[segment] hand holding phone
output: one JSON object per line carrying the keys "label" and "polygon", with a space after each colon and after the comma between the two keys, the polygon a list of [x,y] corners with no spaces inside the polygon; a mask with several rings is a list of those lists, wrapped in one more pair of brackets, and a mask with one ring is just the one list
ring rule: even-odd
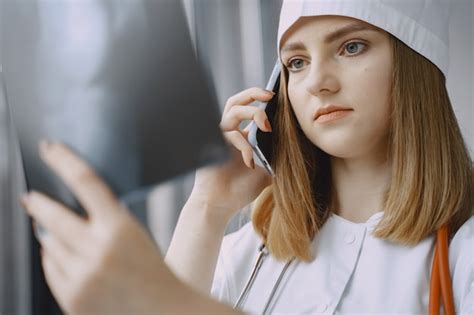
{"label": "hand holding phone", "polygon": [[[216,216],[226,222],[237,212],[256,198],[262,191],[266,187],[272,183],[273,172],[269,162],[266,167],[262,160],[271,162],[272,134],[272,119],[278,99],[275,94],[278,90],[280,66],[279,61],[274,68],[273,73],[267,86],[272,88],[265,89],[258,87],[253,87],[242,91],[228,98],[222,116],[220,127],[228,143],[230,144],[233,158],[221,165],[216,165],[199,170],[196,174],[195,184],[190,198],[202,203],[203,200],[212,210],[216,210]],[[241,126],[242,121],[252,121],[242,131]],[[260,152],[261,156],[256,156],[255,151]],[[257,106],[251,106],[255,102],[259,102]],[[257,163],[262,167],[254,168]]]}

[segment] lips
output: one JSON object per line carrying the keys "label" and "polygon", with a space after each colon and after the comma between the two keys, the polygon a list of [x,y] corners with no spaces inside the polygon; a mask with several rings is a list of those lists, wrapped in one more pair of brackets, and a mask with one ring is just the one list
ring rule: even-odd
{"label": "lips", "polygon": [[314,119],[317,120],[320,116],[332,113],[332,112],[341,111],[349,111],[353,110],[351,108],[343,107],[331,104],[331,105],[324,106],[319,108],[318,109],[315,114]]}

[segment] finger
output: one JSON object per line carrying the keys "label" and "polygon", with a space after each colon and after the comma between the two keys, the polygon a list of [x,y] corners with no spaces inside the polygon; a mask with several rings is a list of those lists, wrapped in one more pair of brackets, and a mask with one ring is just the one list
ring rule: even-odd
{"label": "finger", "polygon": [[240,92],[230,97],[227,101],[224,110],[224,114],[231,108],[236,105],[246,105],[250,104],[255,101],[268,102],[275,94],[274,92],[259,88],[253,87]]}
{"label": "finger", "polygon": [[65,206],[41,193],[36,192],[32,192],[25,195],[20,199],[22,204],[33,219],[36,222],[49,233],[51,233],[53,237],[58,239],[68,247],[74,250],[80,250],[79,245],[83,244],[83,240],[85,233],[86,225],[86,221]]}
{"label": "finger", "polygon": [[111,190],[99,177],[89,165],[70,150],[63,145],[58,143],[50,143],[42,142],[40,145],[40,154],[43,160],[65,183],[71,190],[87,212],[92,216],[104,218],[113,218],[116,213],[117,209],[122,209],[117,199]]}
{"label": "finger", "polygon": [[57,265],[57,269],[61,272],[64,277],[68,277],[74,274],[75,267],[79,257],[73,254],[70,249],[65,247],[64,244],[52,235],[49,234],[42,237],[38,238],[42,251],[48,255],[51,259]]}
{"label": "finger", "polygon": [[65,292],[67,288],[68,279],[65,274],[60,264],[53,259],[49,254],[43,250],[41,250],[41,259],[45,278],[54,296],[56,297],[60,296],[61,292]]}
{"label": "finger", "polygon": [[52,293],[56,300],[62,308],[65,306],[64,303],[67,302],[70,292],[71,282],[71,278],[66,276],[62,268],[49,254],[42,250],[41,251],[41,258],[45,279]]}
{"label": "finger", "polygon": [[241,152],[244,163],[246,166],[253,169],[254,167],[253,156],[253,152],[252,148],[244,136],[238,131],[233,131],[225,133],[225,136],[229,142],[230,142]]}
{"label": "finger", "polygon": [[253,120],[262,131],[269,132],[271,131],[271,127],[266,114],[264,110],[256,107],[234,106],[227,113],[223,115],[222,120],[220,126],[223,131],[229,131],[237,129],[243,120]]}

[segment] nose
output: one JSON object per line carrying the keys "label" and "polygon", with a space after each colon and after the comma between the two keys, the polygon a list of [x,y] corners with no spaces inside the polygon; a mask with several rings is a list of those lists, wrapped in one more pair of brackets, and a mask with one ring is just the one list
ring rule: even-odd
{"label": "nose", "polygon": [[337,69],[337,65],[331,62],[326,60],[322,60],[318,61],[313,60],[311,64],[310,72],[306,79],[306,90],[311,94],[315,96],[322,96],[333,93],[339,91],[340,87],[340,82],[338,76]]}

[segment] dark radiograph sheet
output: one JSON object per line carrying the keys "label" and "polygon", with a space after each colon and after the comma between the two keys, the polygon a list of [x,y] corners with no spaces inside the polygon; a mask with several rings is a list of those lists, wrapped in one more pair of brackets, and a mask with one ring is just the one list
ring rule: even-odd
{"label": "dark radiograph sheet", "polygon": [[181,1],[171,0],[102,0],[91,1],[3,0],[3,69],[8,100],[18,132],[29,189],[36,189],[50,194],[71,206],[77,207],[73,197],[39,160],[37,146],[40,139],[60,141],[70,146],[94,166],[118,194],[122,196],[202,165],[227,158],[227,150],[218,128],[219,112],[212,86],[206,81],[200,65],[195,58]]}

